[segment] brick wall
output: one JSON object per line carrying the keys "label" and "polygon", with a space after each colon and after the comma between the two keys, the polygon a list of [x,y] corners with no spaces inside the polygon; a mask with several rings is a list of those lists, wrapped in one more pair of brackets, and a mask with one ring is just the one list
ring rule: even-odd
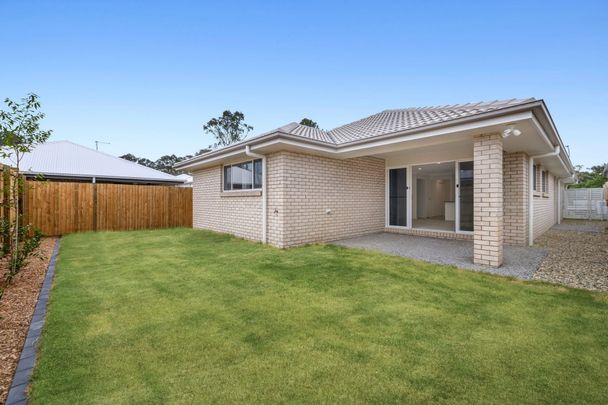
{"label": "brick wall", "polygon": [[193,173],[193,228],[207,229],[219,232],[230,233],[243,238],[255,240],[261,240],[262,234],[262,218],[261,214],[262,206],[262,198],[259,192],[246,194],[248,196],[235,196],[240,194],[222,193],[222,166],[217,166],[205,169]]}
{"label": "brick wall", "polygon": [[549,173],[548,184],[548,193],[541,193],[541,171],[546,169],[539,167],[538,176],[538,192],[534,192],[533,203],[533,238],[535,239],[550,228],[557,223],[556,208],[557,210],[557,191],[555,185],[555,177]]}
{"label": "brick wall", "polygon": [[496,267],[502,265],[503,259],[503,157],[502,136],[499,134],[477,135],[474,140],[474,260],[476,264],[488,265]]}
{"label": "brick wall", "polygon": [[[280,152],[267,156],[268,228],[268,242],[274,246],[285,247],[316,242],[322,242],[382,231],[385,224],[385,162],[381,159],[370,157],[341,160],[289,152]],[[262,199],[261,195],[232,197],[229,193],[222,193],[221,165],[194,173],[193,191],[194,227],[229,233],[249,239],[262,240]]]}
{"label": "brick wall", "polygon": [[442,239],[467,240],[473,240],[473,235],[469,234],[459,233],[446,231],[434,230],[417,229],[415,228],[411,229],[391,227],[387,227],[383,231],[390,233],[410,235],[426,237],[430,237]]}
{"label": "brick wall", "polygon": [[503,209],[504,235],[504,243],[509,245],[522,246],[527,246],[528,236],[529,176],[529,159],[526,153],[504,153],[503,160],[503,184],[504,204]]}
{"label": "brick wall", "polygon": [[274,245],[285,247],[308,243],[330,241],[369,233],[383,231],[385,223],[385,160],[372,157],[367,157],[341,160],[289,152],[282,152],[273,157],[274,163],[273,168],[269,170],[269,184],[275,189],[269,192],[269,223],[272,236],[270,240]]}
{"label": "brick wall", "polygon": [[284,180],[285,178],[285,169],[287,157],[286,153],[277,153],[267,156],[267,184],[268,194],[267,211],[268,231],[267,233],[268,243],[274,246],[283,247],[284,233],[285,210],[283,209],[285,202],[284,198],[285,194]]}

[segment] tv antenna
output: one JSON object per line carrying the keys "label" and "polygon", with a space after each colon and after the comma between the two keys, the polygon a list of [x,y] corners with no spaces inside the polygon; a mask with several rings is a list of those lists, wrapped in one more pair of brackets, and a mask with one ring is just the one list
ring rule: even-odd
{"label": "tv antenna", "polygon": [[95,143],[95,147],[97,152],[99,149],[99,144],[104,144],[108,145],[111,143],[109,142],[100,141],[96,140]]}

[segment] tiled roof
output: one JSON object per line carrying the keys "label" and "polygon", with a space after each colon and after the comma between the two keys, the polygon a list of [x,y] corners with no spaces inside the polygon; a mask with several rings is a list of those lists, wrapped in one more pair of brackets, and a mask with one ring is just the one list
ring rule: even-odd
{"label": "tiled roof", "polygon": [[489,112],[535,101],[534,97],[527,99],[516,99],[487,102],[448,105],[444,106],[424,107],[386,110],[368,117],[333,129],[328,131],[309,127],[295,123],[291,123],[276,130],[278,131],[314,140],[337,145],[402,131],[414,129]]}
{"label": "tiled roof", "polygon": [[289,133],[296,135],[317,140],[330,143],[335,143],[335,142],[331,135],[329,131],[321,130],[323,129],[309,127],[304,125],[299,124]]}

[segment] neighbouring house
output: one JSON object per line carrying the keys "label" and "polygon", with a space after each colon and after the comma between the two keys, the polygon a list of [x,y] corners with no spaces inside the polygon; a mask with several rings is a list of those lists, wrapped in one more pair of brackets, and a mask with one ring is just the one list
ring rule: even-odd
{"label": "neighbouring house", "polygon": [[176,176],[178,178],[182,180],[184,184],[180,184],[179,187],[192,187],[193,181],[193,176],[192,176],[188,174],[184,173]]}
{"label": "neighbouring house", "polygon": [[574,169],[543,99],[514,99],[510,100],[444,106],[387,110],[328,131],[292,123],[233,145],[203,154],[177,164],[176,168],[193,173],[193,227],[228,233],[282,247],[336,240],[381,231],[424,236],[473,240],[474,263],[499,267],[503,260],[503,245],[531,245],[536,238],[560,220],[560,194],[564,184],[572,181]]}
{"label": "neighbouring house", "polygon": [[[21,173],[28,178],[36,178],[41,176],[44,180],[54,181],[136,184],[155,185],[183,185],[186,180],[184,177],[178,177],[74,143],[66,140],[60,141],[48,142],[38,145],[29,153],[25,153],[20,163]],[[13,166],[15,162],[6,158],[0,160],[2,164]]]}

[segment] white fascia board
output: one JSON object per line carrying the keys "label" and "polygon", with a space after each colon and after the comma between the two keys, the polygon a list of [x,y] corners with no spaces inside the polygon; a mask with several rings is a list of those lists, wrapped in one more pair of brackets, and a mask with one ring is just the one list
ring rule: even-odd
{"label": "white fascia board", "polygon": [[[573,174],[575,170],[569,156],[566,151],[567,150],[562,140],[550,114],[544,102],[539,105],[545,118],[549,124],[550,129],[554,136],[560,149],[561,149],[560,158],[567,169],[569,173]],[[543,129],[542,133],[548,138],[548,134]],[[561,154],[566,158],[565,161],[561,158]]]}
{"label": "white fascia board", "polygon": [[271,140],[263,143],[257,144],[254,147],[255,150],[261,149],[277,145],[281,145],[292,146],[305,149],[314,151],[319,152],[334,154],[338,153],[338,148],[329,146],[324,146],[312,144],[298,140],[287,139],[281,138]]}
{"label": "white fascia board", "polygon": [[245,149],[248,145],[252,151],[271,145],[280,144],[291,145],[312,150],[323,151],[329,153],[335,153],[336,148],[323,142],[311,139],[305,139],[295,135],[278,132],[274,132],[269,134],[234,145],[229,146],[222,150],[207,152],[212,156],[206,157],[203,155],[197,156],[185,161],[177,163],[174,167],[179,170],[183,170],[209,166],[212,163],[225,160],[226,159],[241,154],[245,154]]}
{"label": "white fascia board", "polygon": [[565,170],[569,175],[573,175],[574,171],[573,167],[572,167],[565,163],[562,157],[562,154],[566,154],[561,140],[557,136],[558,144],[560,145],[554,145],[550,140],[548,135],[542,126],[534,116],[532,119],[533,123],[545,142],[549,147],[552,151],[556,146],[560,146],[560,153],[556,156]]}
{"label": "white fascia board", "polygon": [[554,133],[559,145],[561,149],[564,153],[566,149],[560,136],[549,112],[544,103],[542,103],[541,106],[543,113],[546,117],[552,131]]}
{"label": "white fascia board", "polygon": [[237,149],[214,156],[189,163],[183,163],[179,165],[175,165],[174,167],[179,170],[185,170],[195,168],[198,166],[208,166],[213,163],[218,163],[227,159],[234,156],[240,155],[245,153],[245,145],[243,145],[242,148]]}

